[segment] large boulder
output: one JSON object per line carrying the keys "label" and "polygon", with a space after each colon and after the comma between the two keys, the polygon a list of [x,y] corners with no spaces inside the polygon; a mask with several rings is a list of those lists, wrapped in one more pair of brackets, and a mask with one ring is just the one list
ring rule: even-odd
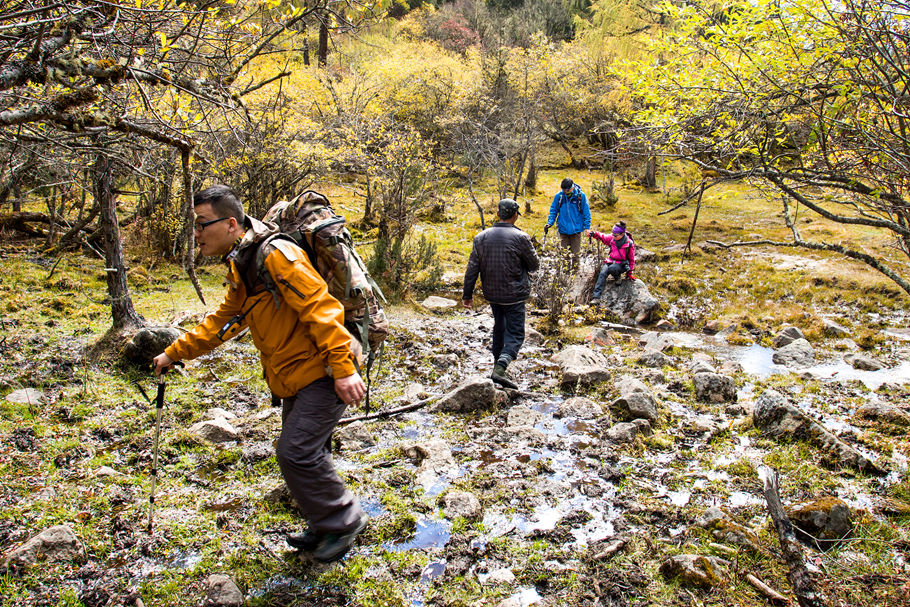
{"label": "large boulder", "polygon": [[177,339],[182,335],[182,331],[174,327],[146,327],[138,331],[124,347],[121,353],[122,360],[138,367],[149,367],[154,357],[161,353]]}
{"label": "large boulder", "polygon": [[611,374],[607,367],[607,361],[602,355],[585,346],[571,345],[554,356],[552,360],[560,366],[562,376],[560,382],[561,388],[571,393],[577,392],[579,388],[587,388],[610,379]]}
{"label": "large boulder", "polygon": [[34,565],[42,558],[50,561],[67,562],[73,561],[80,553],[81,549],[80,543],[72,528],[66,525],[58,525],[46,529],[37,535],[31,538],[24,544],[5,553],[0,559],[0,569],[20,569]]}
{"label": "large boulder", "polygon": [[608,280],[601,297],[599,305],[626,322],[638,324],[651,322],[660,308],[659,302],[654,298],[643,281],[639,280],[632,281],[623,279],[615,282]]}
{"label": "large boulder", "polygon": [[453,308],[459,305],[457,301],[438,296],[429,296],[420,304],[425,308],[432,310],[441,310]]}
{"label": "large boulder", "polygon": [[735,402],[737,399],[737,393],[734,381],[731,377],[711,372],[701,372],[694,375],[694,382],[696,397],[699,401],[715,403],[728,402]]}
{"label": "large boulder", "polygon": [[499,405],[502,401],[496,388],[491,379],[479,376],[471,376],[452,390],[440,398],[434,410],[444,412],[464,413],[493,408]]}
{"label": "large boulder", "polygon": [[775,438],[784,438],[804,440],[820,449],[830,464],[849,467],[873,474],[884,474],[885,471],[866,457],[828,431],[817,421],[785,401],[781,394],[772,390],[767,390],[758,398],[753,411],[753,424],[765,434]]}
{"label": "large boulder", "polygon": [[810,343],[805,339],[795,339],[775,352],[772,356],[773,363],[791,367],[804,367],[811,366],[815,361],[815,352]]}

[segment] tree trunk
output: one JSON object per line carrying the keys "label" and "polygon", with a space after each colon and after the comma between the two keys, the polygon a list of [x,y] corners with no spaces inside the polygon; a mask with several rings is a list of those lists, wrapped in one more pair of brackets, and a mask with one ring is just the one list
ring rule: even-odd
{"label": "tree trunk", "polygon": [[116,201],[113,194],[112,183],[111,164],[109,159],[103,156],[98,156],[94,168],[95,177],[94,194],[101,213],[102,234],[104,245],[108,292],[111,300],[112,322],[112,330],[119,331],[126,329],[138,328],[144,326],[144,319],[135,311],[129,292],[118,223],[116,212]]}
{"label": "tree trunk", "polygon": [[328,42],[328,26],[326,21],[324,16],[320,22],[317,57],[319,67],[325,67],[327,64]]}
{"label": "tree trunk", "polygon": [[652,189],[656,187],[656,156],[649,156],[646,166],[646,169],[643,181],[643,185],[647,188]]}
{"label": "tree trunk", "polygon": [[532,145],[530,152],[530,155],[528,171],[526,175],[524,184],[527,191],[531,193],[536,192],[537,182],[536,151],[536,145]]}

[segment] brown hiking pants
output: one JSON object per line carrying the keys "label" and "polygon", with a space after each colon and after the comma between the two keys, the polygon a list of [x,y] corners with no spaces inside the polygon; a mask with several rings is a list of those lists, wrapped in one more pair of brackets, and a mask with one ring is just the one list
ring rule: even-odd
{"label": "brown hiking pants", "polygon": [[362,512],[358,499],[344,484],[334,467],[330,447],[331,435],[346,407],[336,394],[333,379],[325,377],[306,386],[291,398],[282,399],[282,428],[277,447],[277,458],[282,474],[291,494],[297,502],[312,531],[322,534],[347,531],[359,523]]}

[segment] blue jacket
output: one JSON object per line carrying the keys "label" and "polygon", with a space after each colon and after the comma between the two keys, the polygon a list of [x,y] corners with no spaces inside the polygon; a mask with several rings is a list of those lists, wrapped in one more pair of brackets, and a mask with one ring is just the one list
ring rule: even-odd
{"label": "blue jacket", "polygon": [[571,193],[568,197],[561,191],[556,194],[551,205],[547,225],[552,225],[558,221],[558,229],[560,234],[577,234],[591,227],[591,217],[590,210],[586,196],[576,183]]}

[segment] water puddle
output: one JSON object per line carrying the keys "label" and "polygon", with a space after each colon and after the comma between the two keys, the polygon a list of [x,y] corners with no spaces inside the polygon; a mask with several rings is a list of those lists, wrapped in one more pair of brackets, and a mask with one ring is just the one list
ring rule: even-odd
{"label": "water puddle", "polygon": [[430,520],[425,518],[417,521],[416,531],[413,537],[406,541],[398,543],[388,543],[383,546],[391,552],[400,552],[417,549],[442,548],[448,541],[451,535],[451,523],[446,520]]}
{"label": "water puddle", "polygon": [[521,607],[527,607],[540,602],[542,598],[534,587],[523,587],[509,597],[509,599],[513,601],[513,603]]}
{"label": "water puddle", "polygon": [[248,591],[249,597],[256,599],[261,598],[280,589],[290,589],[294,591],[294,594],[301,591],[308,591],[312,590],[312,586],[300,579],[294,577],[281,575],[268,579],[261,585]]}

